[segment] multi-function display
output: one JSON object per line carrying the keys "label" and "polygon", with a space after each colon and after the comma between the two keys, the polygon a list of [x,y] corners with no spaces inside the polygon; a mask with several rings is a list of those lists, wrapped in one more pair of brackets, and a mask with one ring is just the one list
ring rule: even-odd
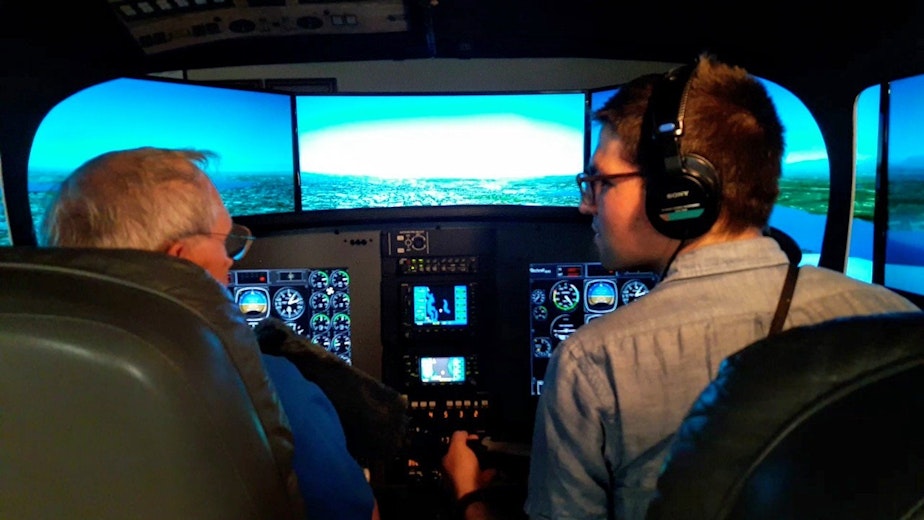
{"label": "multi-function display", "polygon": [[412,305],[413,325],[418,326],[464,326],[468,324],[468,286],[464,284],[423,284],[411,286],[412,294]]}
{"label": "multi-function display", "polygon": [[426,356],[419,359],[420,380],[422,384],[439,383],[463,383],[466,379],[465,356]]}

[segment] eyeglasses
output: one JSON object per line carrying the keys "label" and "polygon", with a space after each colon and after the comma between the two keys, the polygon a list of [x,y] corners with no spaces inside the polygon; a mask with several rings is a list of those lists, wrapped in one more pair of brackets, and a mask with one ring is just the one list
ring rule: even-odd
{"label": "eyeglasses", "polygon": [[223,237],[226,251],[228,256],[236,262],[245,256],[256,237],[252,233],[249,228],[240,224],[233,223],[229,234],[215,233],[199,233],[197,234],[219,237]]}
{"label": "eyeglasses", "polygon": [[643,173],[639,170],[608,174],[600,173],[591,165],[585,172],[577,174],[576,180],[581,196],[582,202],[592,205],[596,204],[596,192],[594,184],[599,182],[611,184],[616,179],[623,179],[637,177],[642,177]]}

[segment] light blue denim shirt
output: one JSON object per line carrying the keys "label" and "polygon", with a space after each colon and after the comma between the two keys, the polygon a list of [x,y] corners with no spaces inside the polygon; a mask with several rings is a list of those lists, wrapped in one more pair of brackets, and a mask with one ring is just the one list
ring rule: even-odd
{"label": "light blue denim shirt", "polygon": [[[787,269],[787,257],[772,238],[758,238],[703,247],[677,257],[664,280],[647,295],[581,327],[553,351],[537,409],[530,464],[529,493],[525,509],[531,518],[578,519],[642,519],[654,491],[657,477],[668,443],[658,444],[674,432],[703,388],[712,380],[723,358],[766,336],[776,308]],[[862,283],[831,270],[804,266],[800,271],[791,307],[784,328],[813,324],[842,316],[918,310],[914,304],[881,286]]]}

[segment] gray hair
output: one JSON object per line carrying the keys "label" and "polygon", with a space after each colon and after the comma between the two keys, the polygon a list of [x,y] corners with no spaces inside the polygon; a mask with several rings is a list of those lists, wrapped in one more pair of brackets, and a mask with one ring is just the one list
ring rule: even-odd
{"label": "gray hair", "polygon": [[223,206],[216,190],[203,169],[215,154],[206,151],[145,147],[105,153],[87,161],[63,181],[57,194],[51,199],[43,220],[39,240],[42,245],[68,247],[129,248],[157,251],[166,248],[170,241],[193,234],[209,232]]}

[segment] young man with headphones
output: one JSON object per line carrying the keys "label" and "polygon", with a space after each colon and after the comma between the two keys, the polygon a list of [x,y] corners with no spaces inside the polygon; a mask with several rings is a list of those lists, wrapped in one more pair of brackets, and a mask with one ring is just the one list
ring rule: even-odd
{"label": "young man with headphones", "polygon": [[[840,273],[816,267],[791,268],[789,259],[774,239],[764,235],[779,189],[784,144],[783,129],[774,106],[761,83],[743,70],[702,54],[697,62],[660,75],[645,75],[626,84],[592,117],[603,125],[589,170],[577,177],[581,193],[580,211],[593,217],[594,240],[604,266],[611,269],[645,269],[662,273],[662,280],[648,295],[583,326],[554,349],[537,409],[531,454],[528,497],[525,509],[530,518],[644,518],[671,437],[692,404],[714,376],[722,359],[778,329],[808,325],[844,316],[918,310],[915,305],[883,287],[859,282]],[[443,463],[458,494],[479,487],[480,472],[471,470],[472,457],[461,448],[467,435],[458,432]]]}

